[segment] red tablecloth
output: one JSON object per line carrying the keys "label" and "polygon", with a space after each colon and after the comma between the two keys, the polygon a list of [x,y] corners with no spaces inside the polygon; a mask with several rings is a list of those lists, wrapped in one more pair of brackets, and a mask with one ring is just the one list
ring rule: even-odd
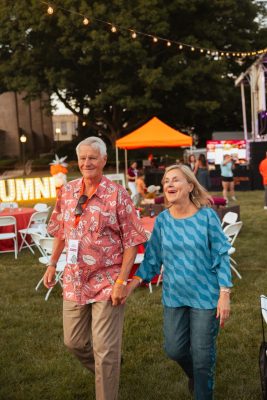
{"label": "red tablecloth", "polygon": [[[16,218],[17,224],[17,231],[18,231],[27,227],[31,216],[35,211],[33,208],[13,208],[15,209],[6,208],[0,212],[0,216],[13,216]],[[1,240],[0,243],[0,251],[13,250],[14,248],[14,243],[12,239],[7,239],[9,240]],[[14,228],[12,227],[14,226],[9,226],[5,227],[0,227],[0,233],[5,233],[12,232]],[[21,243],[21,237],[19,233],[18,234],[18,249]]]}

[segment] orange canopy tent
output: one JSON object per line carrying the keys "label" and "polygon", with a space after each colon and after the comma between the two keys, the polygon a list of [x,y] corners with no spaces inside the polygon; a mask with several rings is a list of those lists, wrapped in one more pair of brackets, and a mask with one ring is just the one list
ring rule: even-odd
{"label": "orange canopy tent", "polygon": [[[136,130],[120,139],[116,140],[116,156],[117,174],[118,172],[118,148],[127,150],[130,149],[134,149],[150,147],[171,147],[192,146],[192,137],[184,134],[172,128],[160,120],[156,117],[153,118]],[[127,164],[127,152],[125,152],[126,166]]]}

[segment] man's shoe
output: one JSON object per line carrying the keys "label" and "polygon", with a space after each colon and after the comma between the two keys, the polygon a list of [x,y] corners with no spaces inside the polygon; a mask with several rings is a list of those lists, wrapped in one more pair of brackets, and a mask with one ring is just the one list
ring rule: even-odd
{"label": "man's shoe", "polygon": [[235,196],[232,196],[232,200],[234,201],[238,201],[237,200]]}
{"label": "man's shoe", "polygon": [[267,206],[264,206],[264,210],[267,210]]}
{"label": "man's shoe", "polygon": [[189,378],[188,381],[188,389],[191,395],[193,395],[194,391],[194,380],[193,378]]}

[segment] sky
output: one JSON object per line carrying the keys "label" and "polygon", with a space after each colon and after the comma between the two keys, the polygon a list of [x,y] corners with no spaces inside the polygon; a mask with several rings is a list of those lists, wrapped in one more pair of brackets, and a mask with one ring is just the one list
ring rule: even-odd
{"label": "sky", "polygon": [[53,111],[53,114],[56,115],[68,114],[72,114],[70,110],[65,107],[63,103],[59,101],[56,95],[51,96],[52,104],[55,104],[57,106],[57,110]]}

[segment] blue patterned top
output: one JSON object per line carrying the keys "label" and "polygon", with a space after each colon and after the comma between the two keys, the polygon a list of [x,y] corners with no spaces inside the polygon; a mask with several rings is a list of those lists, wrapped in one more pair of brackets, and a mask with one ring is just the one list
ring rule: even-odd
{"label": "blue patterned top", "polygon": [[159,272],[163,263],[164,271],[162,301],[165,306],[173,307],[188,306],[201,309],[208,309],[217,308],[220,286],[232,287],[228,250],[231,246],[222,230],[220,221],[214,209],[204,207],[198,210],[193,216],[183,219],[177,219],[171,216],[169,210],[165,210],[157,217],[154,228],[146,249],[144,260],[135,274],[148,282]]}

